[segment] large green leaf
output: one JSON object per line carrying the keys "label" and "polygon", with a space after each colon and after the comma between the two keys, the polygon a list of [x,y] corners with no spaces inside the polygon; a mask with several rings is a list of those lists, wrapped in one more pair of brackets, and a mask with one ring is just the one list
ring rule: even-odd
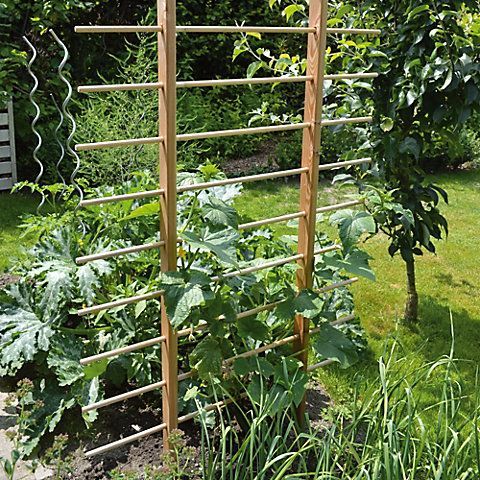
{"label": "large green leaf", "polygon": [[36,354],[40,351],[47,351],[50,344],[50,339],[55,333],[50,323],[46,323],[37,317],[37,315],[20,307],[9,306],[0,310],[0,374],[14,375],[25,363],[33,360]]}
{"label": "large green leaf", "polygon": [[201,341],[191,353],[189,358],[193,369],[197,370],[199,377],[205,380],[209,380],[211,376],[217,376],[221,373],[222,363],[222,352],[219,343],[215,338],[208,336]]}
{"label": "large green leaf", "polygon": [[209,286],[210,278],[201,272],[194,271],[189,274],[187,279],[184,279],[182,273],[168,273],[162,275],[161,280],[160,287],[165,290],[165,299],[167,311],[171,323],[174,328],[180,327],[188,318],[195,307],[204,306],[208,301],[213,299],[214,295]]}
{"label": "large green leaf", "polygon": [[328,324],[324,324],[320,332],[314,336],[314,339],[312,343],[314,351],[320,356],[325,359],[330,359],[340,363],[342,367],[346,368],[352,365],[358,360],[358,356],[355,345],[340,331],[336,328]]}
{"label": "large green leaf", "polygon": [[186,241],[193,249],[197,249],[202,252],[206,252],[211,253],[216,256],[218,260],[226,264],[235,266],[237,265],[236,256],[236,243],[239,238],[238,232],[232,228],[228,228],[223,230],[215,232],[211,232],[209,229],[205,229],[199,234],[195,232],[185,232],[180,235],[182,239]]}
{"label": "large green leaf", "polygon": [[82,366],[80,364],[80,360],[82,356],[82,343],[75,336],[60,335],[56,335],[52,340],[49,353],[47,359],[47,364],[54,372],[57,377],[60,386],[68,386],[83,378],[84,374]]}
{"label": "large green leaf", "polygon": [[267,325],[256,317],[253,316],[242,318],[237,320],[238,334],[243,338],[252,338],[256,340],[264,340],[268,337],[269,329]]}
{"label": "large green leaf", "polygon": [[213,225],[218,226],[231,227],[235,229],[238,227],[238,215],[236,210],[222,201],[214,197],[210,197],[207,203],[202,208],[202,213],[206,219],[210,221]]}
{"label": "large green leaf", "polygon": [[336,269],[342,269],[351,274],[362,276],[373,281],[377,280],[375,274],[369,265],[369,261],[372,257],[367,253],[357,248],[352,248],[344,258],[340,258],[338,254],[328,255],[328,254],[323,257],[323,262],[327,265],[335,268]]}
{"label": "large green leaf", "polygon": [[372,216],[366,212],[347,209],[345,210],[338,211],[329,218],[332,225],[338,226],[339,230],[339,234],[343,244],[347,249],[357,243],[363,233],[374,233],[376,229],[375,222]]}

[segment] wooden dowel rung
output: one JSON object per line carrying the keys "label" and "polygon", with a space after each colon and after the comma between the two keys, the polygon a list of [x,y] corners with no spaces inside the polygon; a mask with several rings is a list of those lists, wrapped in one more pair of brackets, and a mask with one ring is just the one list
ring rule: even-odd
{"label": "wooden dowel rung", "polygon": [[332,284],[328,286],[320,288],[321,289],[315,290],[319,293],[326,293],[333,290],[350,285],[359,281],[359,278],[355,277],[350,279]]}
{"label": "wooden dowel rung", "polygon": [[126,25],[116,25],[106,26],[95,25],[91,26],[75,26],[75,33],[157,33],[163,30],[162,26],[153,26],[134,25],[130,26]]}
{"label": "wooden dowel rung", "polygon": [[178,418],[178,422],[179,424],[191,420],[195,418],[199,415],[201,411],[209,412],[210,411],[216,410],[223,407],[228,405],[234,402],[234,400],[232,399],[225,399],[227,400],[220,401],[213,404],[211,404],[205,407],[200,411],[193,412],[182,416]]}
{"label": "wooden dowel rung", "polygon": [[248,223],[242,224],[238,226],[239,230],[243,230],[248,229],[255,228],[266,225],[278,223],[302,217],[306,215],[306,212],[302,211],[304,212],[299,212],[266,219],[252,222]]}
{"label": "wooden dowel rung", "polygon": [[105,352],[95,355],[81,359],[80,362],[81,365],[88,365],[90,364],[106,358],[111,358],[120,355],[125,354],[142,349],[157,345],[165,341],[165,336],[161,336],[155,338],[140,342],[124,347],[122,347]]}
{"label": "wooden dowel rung", "polygon": [[89,255],[76,258],[76,264],[81,265],[90,262],[103,259],[107,259],[129,254],[141,252],[159,248],[164,246],[165,242],[161,241],[142,245],[129,247],[121,249],[103,252],[96,254]]}
{"label": "wooden dowel rung", "polygon": [[363,204],[363,202],[359,200],[355,200],[353,201],[345,202],[337,204],[321,207],[316,210],[317,214],[319,214],[332,211],[339,210]]}
{"label": "wooden dowel rung", "polygon": [[109,310],[118,307],[136,303],[143,301],[155,299],[160,297],[163,293],[163,291],[155,291],[149,293],[132,297],[122,299],[90,307],[85,308],[77,311],[77,315],[83,316],[100,312],[105,310]]}
{"label": "wooden dowel rung", "polygon": [[[308,27],[268,27],[246,26],[176,26],[177,33],[273,33],[296,34],[315,33],[317,29]],[[75,33],[157,33],[162,31],[162,26],[147,26],[137,25],[133,26],[119,25],[113,26],[75,26]],[[335,28],[328,28],[326,33],[333,34],[349,34],[372,35],[377,35],[381,34],[381,30],[377,29]]]}
{"label": "wooden dowel rung", "polygon": [[207,80],[193,81],[183,81],[177,82],[177,88],[211,87],[226,86],[248,85],[284,83],[301,83],[310,81],[314,78],[310,76],[289,76],[287,77],[262,77],[252,78],[230,79]]}
{"label": "wooden dowel rung", "polygon": [[373,121],[373,117],[369,116],[365,117],[342,118],[341,118],[329,120],[322,120],[321,123],[322,126],[334,126],[351,124],[370,123]]}
{"label": "wooden dowel rung", "polygon": [[164,141],[162,137],[144,137],[146,138],[131,139],[111,141],[97,142],[92,143],[80,144],[75,145],[75,151],[88,151],[109,148],[121,148],[125,147],[142,145],[153,144],[158,144]]}
{"label": "wooden dowel rung", "polygon": [[224,278],[231,278],[236,276],[245,275],[257,272],[265,269],[272,268],[294,262],[303,259],[304,255],[302,254],[297,255],[269,262],[266,262],[262,264],[242,269],[232,272],[225,273],[221,277],[219,276],[212,277],[212,281],[216,282]]}
{"label": "wooden dowel rung", "polygon": [[190,191],[207,189],[219,186],[223,186],[233,184],[261,181],[297,175],[308,172],[308,168],[299,168],[288,170],[268,173],[241,177],[231,178],[222,180],[186,185],[178,187],[177,192],[180,193]]}
{"label": "wooden dowel rung", "polygon": [[131,443],[153,434],[161,432],[167,428],[166,422],[159,425],[137,433],[133,435],[124,438],[100,447],[93,449],[84,453],[87,458],[104,453],[117,448]]}
{"label": "wooden dowel rung", "polygon": [[176,26],[176,33],[275,33],[296,34],[315,33],[317,29],[306,27],[278,27],[246,26]]}
{"label": "wooden dowel rung", "polygon": [[[85,457],[91,457],[131,443],[153,434],[158,433],[166,429],[167,427],[166,422],[159,425],[140,432],[95,449],[85,452]],[[227,399],[204,407],[202,410],[208,412],[225,406],[235,401],[231,399]],[[196,417],[201,412],[197,411],[185,415],[178,418],[178,423],[183,423]]]}
{"label": "wooden dowel rung", "polygon": [[126,91],[149,90],[157,90],[163,87],[163,83],[159,82],[154,83],[144,83],[122,84],[101,85],[79,86],[77,90],[80,93],[97,93],[117,91]]}
{"label": "wooden dowel rung", "polygon": [[[252,78],[230,79],[201,80],[193,81],[180,81],[176,82],[177,89],[188,88],[196,88],[230,86],[273,84],[278,83],[282,84],[291,83],[302,83],[314,80],[312,76],[290,76],[286,77],[262,77]],[[121,91],[157,90],[163,87],[163,82],[155,82],[151,83],[114,84],[98,85],[92,85],[78,86],[78,93],[97,93]],[[326,75],[324,79],[335,81],[339,80],[362,79],[372,79],[378,77],[378,73],[345,73],[341,74],[336,74]]]}
{"label": "wooden dowel rung", "polygon": [[311,123],[297,123],[299,124],[276,125],[265,127],[258,127],[226,130],[185,134],[177,135],[177,141],[187,141],[214,138],[233,136],[268,133],[277,132],[298,130],[310,127]]}
{"label": "wooden dowel rung", "polygon": [[320,368],[330,365],[335,362],[334,361],[334,360],[329,359],[307,367],[307,372],[309,373]]}
{"label": "wooden dowel rung", "polygon": [[372,162],[372,158],[364,158],[360,159],[348,161],[345,161],[319,165],[319,171],[332,170],[343,168],[350,166],[363,164]]}
{"label": "wooden dowel rung", "polygon": [[314,256],[324,254],[332,251],[339,250],[342,248],[340,245],[330,245],[332,246],[325,247],[314,251]]}
{"label": "wooden dowel rung", "polygon": [[81,207],[85,207],[109,203],[139,199],[148,198],[162,195],[165,193],[164,189],[156,189],[158,190],[153,190],[120,195],[83,200],[80,204]]}
{"label": "wooden dowel rung", "polygon": [[98,409],[117,403],[130,399],[161,388],[165,385],[165,381],[161,381],[143,387],[102,400],[88,405],[82,408],[82,413],[86,413],[90,411]]}
{"label": "wooden dowel rung", "polygon": [[378,73],[368,72],[364,73],[349,73],[333,74],[325,75],[324,79],[334,81],[343,80],[366,79],[373,79],[378,77],[379,75]]}
{"label": "wooden dowel rung", "polygon": [[371,35],[380,35],[382,30],[378,29],[369,29],[349,28],[327,28],[327,33],[330,34],[348,34]]}

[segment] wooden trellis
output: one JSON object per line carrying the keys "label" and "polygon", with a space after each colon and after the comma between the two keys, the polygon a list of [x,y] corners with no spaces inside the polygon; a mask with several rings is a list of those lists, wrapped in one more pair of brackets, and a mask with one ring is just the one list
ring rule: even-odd
{"label": "wooden trellis", "polygon": [[[241,230],[299,218],[298,253],[290,257],[266,262],[261,265],[225,273],[223,279],[291,263],[298,262],[297,285],[299,290],[312,287],[315,255],[340,248],[336,245],[314,251],[316,218],[320,213],[358,205],[358,200],[318,208],[317,201],[319,171],[368,163],[372,158],[367,158],[331,164],[319,164],[322,126],[340,125],[372,122],[372,117],[322,119],[324,80],[364,79],[375,78],[376,73],[365,73],[325,75],[325,59],[327,34],[380,34],[379,30],[361,29],[327,28],[328,0],[310,0],[309,27],[203,26],[176,26],[176,0],[157,0],[157,26],[81,26],[74,29],[79,33],[156,33],[158,37],[158,81],[153,83],[80,86],[78,90],[83,93],[134,90],[158,90],[159,106],[159,131],[156,137],[106,141],[77,145],[76,149],[80,151],[148,144],[159,144],[159,188],[151,191],[84,200],[81,205],[85,207],[119,201],[157,197],[161,204],[160,241],[77,258],[78,264],[154,249],[161,249],[161,271],[174,271],[177,266],[177,249],[176,202],[178,193],[227,185],[300,175],[300,211],[240,225]],[[304,34],[308,35],[307,71],[305,76],[252,78],[203,81],[176,81],[176,33],[190,34],[248,33],[247,32],[291,34]],[[289,83],[305,83],[305,110],[303,123],[177,135],[176,130],[176,90],[184,88]],[[179,187],[176,186],[176,164],[177,142],[229,136],[288,131],[303,130],[302,167],[285,171],[227,179]],[[178,339],[204,329],[204,325],[175,332],[167,317],[161,290],[90,307],[79,310],[78,315],[94,314],[105,310],[146,300],[161,299],[161,331],[159,337],[82,359],[82,365],[160,344],[162,348],[162,367],[163,379],[159,382],[88,405],[82,409],[86,412],[129,399],[162,388],[164,423],[87,452],[88,456],[99,454],[158,432],[164,432],[164,445],[168,448],[168,434],[180,424],[195,417],[197,412],[178,417],[178,382],[193,377],[193,371],[178,375],[177,354]],[[295,330],[291,336],[226,360],[225,365],[231,364],[236,359],[255,355],[291,343],[308,372],[332,362],[328,361],[308,366],[309,336],[319,329],[310,330],[308,319],[298,316],[295,320]],[[236,314],[239,319],[274,309],[281,301]],[[322,288],[322,293],[355,283],[357,277]],[[332,323],[336,325],[352,320],[354,316],[347,316]],[[215,410],[229,402],[211,404],[206,410]],[[298,415],[303,419],[305,399],[298,408]]]}

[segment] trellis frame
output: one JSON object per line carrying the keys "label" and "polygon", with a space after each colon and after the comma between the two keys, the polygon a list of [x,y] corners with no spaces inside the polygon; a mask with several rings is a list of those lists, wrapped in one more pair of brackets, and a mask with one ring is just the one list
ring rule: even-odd
{"label": "trellis frame", "polygon": [[[176,208],[177,194],[186,191],[207,189],[216,186],[255,181],[296,175],[300,175],[300,211],[240,225],[241,230],[299,218],[298,253],[288,258],[269,261],[261,265],[227,273],[220,277],[211,278],[213,283],[232,276],[246,274],[294,262],[298,263],[297,278],[297,289],[312,288],[315,256],[339,248],[335,245],[314,251],[317,214],[361,204],[356,200],[317,208],[319,171],[369,163],[373,160],[369,158],[319,165],[322,126],[372,122],[372,117],[346,118],[322,120],[324,80],[370,79],[378,75],[370,72],[325,75],[327,34],[349,34],[376,35],[381,31],[373,29],[327,29],[328,0],[310,0],[308,27],[192,26],[176,26],[176,0],[157,0],[157,26],[81,26],[74,29],[79,33],[156,33],[158,44],[158,81],[153,83],[80,86],[78,92],[87,93],[133,90],[158,90],[158,137],[105,141],[77,145],[76,149],[80,151],[148,144],[159,144],[159,188],[151,191],[83,200],[81,206],[85,207],[113,202],[153,197],[158,197],[160,204],[160,241],[77,258],[78,264],[154,249],[160,249],[161,271],[174,271],[177,267],[177,229]],[[224,79],[181,82],[176,82],[176,33],[244,33],[248,32],[295,34],[308,34],[306,75],[297,77],[270,77],[246,79]],[[305,83],[304,123],[176,135],[176,90],[182,88],[267,84],[271,83]],[[286,171],[255,175],[179,187],[176,186],[176,168],[177,142],[237,135],[299,130],[303,131],[301,168]],[[158,337],[82,359],[82,365],[160,344],[162,352],[162,381],[88,405],[82,409],[86,412],[132,398],[162,388],[163,424],[87,452],[88,457],[132,442],[151,434],[163,431],[164,445],[168,450],[168,439],[171,432],[182,422],[192,419],[195,413],[178,417],[178,381],[193,377],[194,371],[178,375],[177,352],[179,338],[205,329],[205,323],[176,333],[173,329],[167,316],[162,290],[79,309],[78,315],[87,315],[144,300],[160,299],[161,331]],[[238,358],[253,356],[286,344],[292,344],[293,351],[302,362],[305,371],[309,372],[332,362],[326,361],[308,367],[309,336],[319,329],[310,330],[308,319],[296,316],[293,335],[225,360],[224,365],[228,365]],[[238,313],[237,318],[243,318],[273,309],[282,301]],[[359,279],[353,278],[322,288],[319,292],[323,293],[352,284]],[[297,410],[298,420],[303,421],[305,410],[305,398]],[[224,401],[208,406],[207,410],[219,409],[230,401]],[[352,315],[332,323],[340,324],[354,319]]]}

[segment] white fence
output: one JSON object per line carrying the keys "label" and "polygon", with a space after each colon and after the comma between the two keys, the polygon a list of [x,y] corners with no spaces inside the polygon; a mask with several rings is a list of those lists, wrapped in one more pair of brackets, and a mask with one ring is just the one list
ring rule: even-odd
{"label": "white fence", "polygon": [[0,186],[0,190],[4,190],[11,189],[17,180],[16,161],[15,143],[14,122],[13,105],[12,101],[8,101],[5,107],[0,107]]}

